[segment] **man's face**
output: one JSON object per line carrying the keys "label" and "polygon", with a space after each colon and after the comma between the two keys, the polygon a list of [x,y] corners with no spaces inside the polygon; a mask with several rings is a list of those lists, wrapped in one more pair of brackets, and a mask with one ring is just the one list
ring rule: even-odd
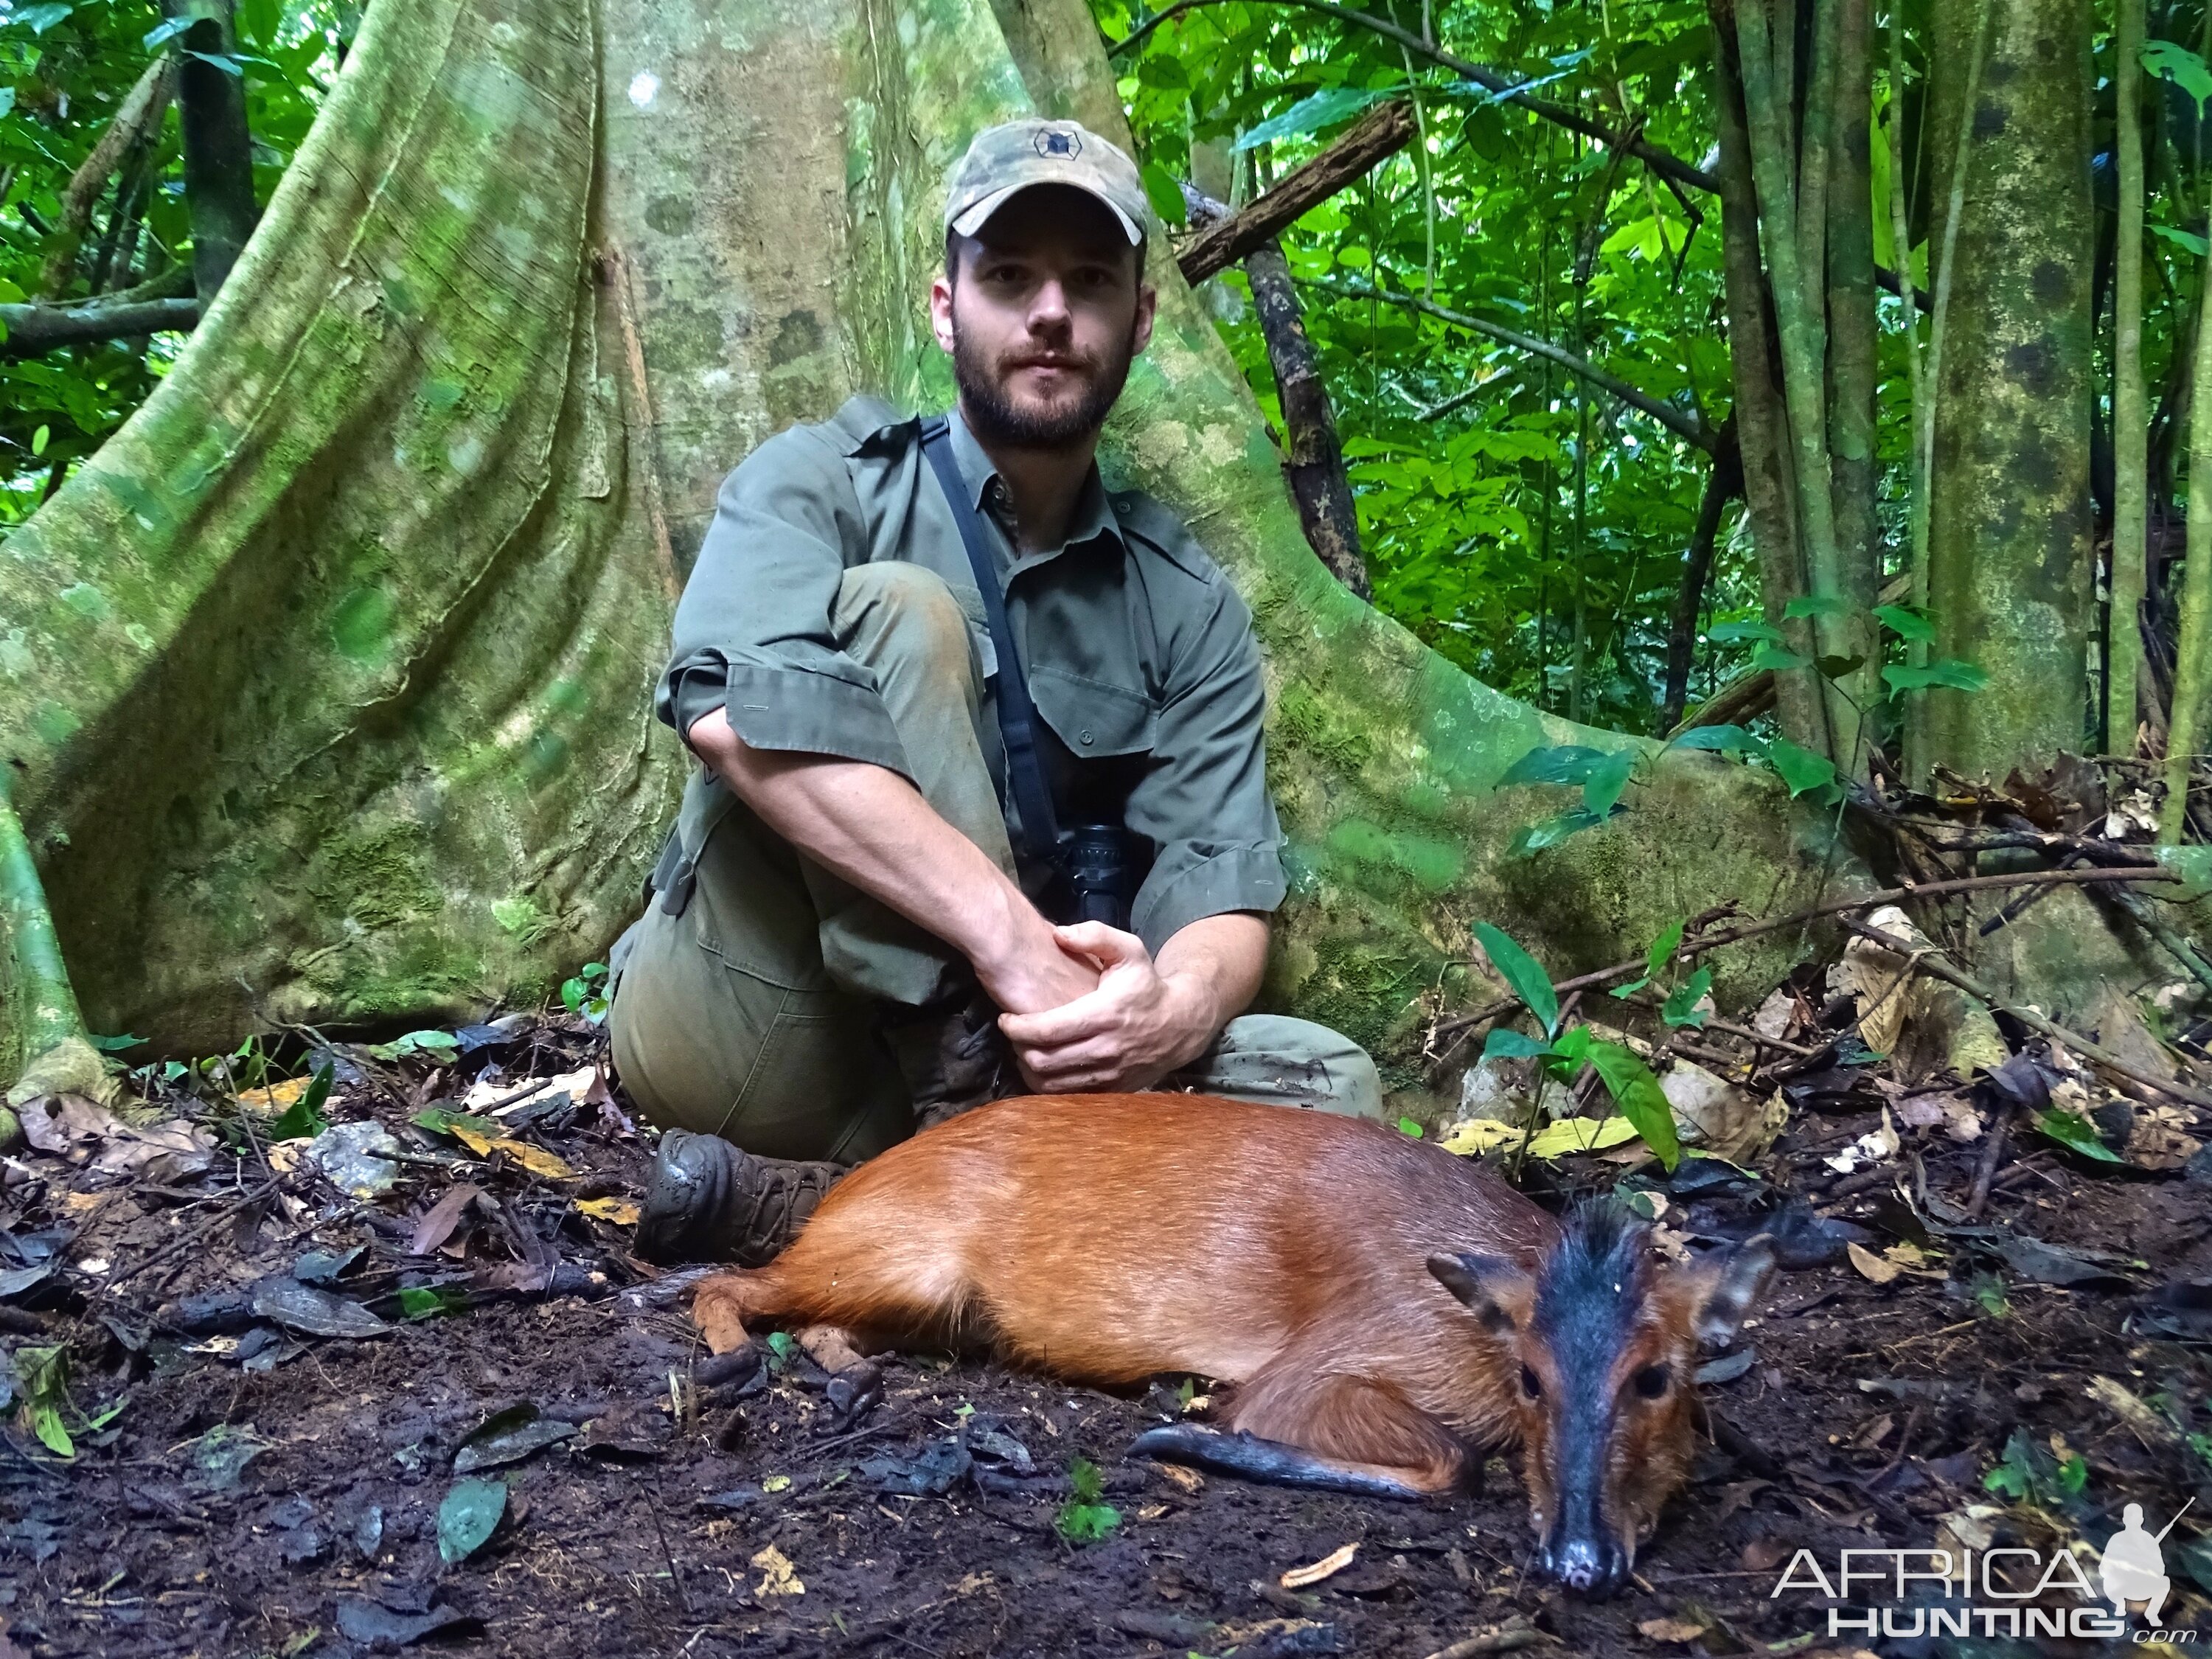
{"label": "man's face", "polygon": [[932,289],[933,321],[939,345],[952,355],[963,409],[981,439],[1014,447],[1051,450],[1091,441],[1121,392],[1132,358],[1150,339],[1156,295],[1138,276],[1138,255],[1110,210],[1086,192],[1061,185],[1038,185],[1017,192],[956,252],[960,269],[939,276]]}

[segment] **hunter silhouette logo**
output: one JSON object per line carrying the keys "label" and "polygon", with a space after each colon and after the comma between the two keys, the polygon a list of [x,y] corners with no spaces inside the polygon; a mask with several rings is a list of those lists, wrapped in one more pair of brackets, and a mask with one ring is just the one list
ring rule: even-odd
{"label": "hunter silhouette logo", "polygon": [[1042,156],[1060,159],[1072,159],[1080,154],[1082,147],[1079,137],[1073,131],[1047,129],[1037,134],[1035,142],[1036,151]]}
{"label": "hunter silhouette logo", "polygon": [[2193,1504],[2192,1497],[2157,1534],[2149,1534],[2142,1528],[2142,1506],[2130,1502],[2124,1510],[2124,1528],[2106,1542],[2101,1555],[2100,1580],[2116,1617],[2126,1618],[2129,1602],[2142,1601],[2145,1624],[2155,1626],[2172,1583],[2164,1571],[2161,1544],[2167,1533]]}

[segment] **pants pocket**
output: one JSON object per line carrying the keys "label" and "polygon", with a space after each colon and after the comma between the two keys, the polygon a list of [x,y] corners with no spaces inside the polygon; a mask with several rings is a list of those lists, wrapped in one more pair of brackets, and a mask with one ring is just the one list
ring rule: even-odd
{"label": "pants pocket", "polygon": [[719,1133],[749,1152],[781,1159],[868,1157],[889,1143],[884,1135],[911,1115],[900,1080],[864,1003],[837,990],[787,990],[765,1029]]}

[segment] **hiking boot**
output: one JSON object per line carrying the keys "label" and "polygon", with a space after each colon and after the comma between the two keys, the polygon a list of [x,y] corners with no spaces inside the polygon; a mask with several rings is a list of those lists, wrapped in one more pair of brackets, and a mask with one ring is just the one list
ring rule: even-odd
{"label": "hiking boot", "polygon": [[967,1110],[1020,1091],[1023,1086],[1012,1053],[997,1024],[999,1010],[979,988],[963,1001],[920,1009],[885,1027],[885,1036],[914,1101],[918,1129],[926,1129]]}
{"label": "hiking boot", "polygon": [[848,1170],[835,1163],[769,1159],[750,1154],[718,1136],[672,1129],[663,1133],[647,1188],[636,1234],[637,1254],[654,1263],[725,1261],[751,1268],[764,1266],[788,1245],[828,1190]]}

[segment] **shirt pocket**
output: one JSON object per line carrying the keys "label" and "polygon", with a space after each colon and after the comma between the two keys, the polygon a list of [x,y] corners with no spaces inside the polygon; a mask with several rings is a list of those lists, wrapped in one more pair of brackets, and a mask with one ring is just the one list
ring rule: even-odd
{"label": "shirt pocket", "polygon": [[1041,714],[1072,755],[1081,760],[1151,753],[1157,745],[1158,717],[1152,700],[1144,692],[1073,674],[1048,666],[1036,666],[1030,672],[1031,697]]}

